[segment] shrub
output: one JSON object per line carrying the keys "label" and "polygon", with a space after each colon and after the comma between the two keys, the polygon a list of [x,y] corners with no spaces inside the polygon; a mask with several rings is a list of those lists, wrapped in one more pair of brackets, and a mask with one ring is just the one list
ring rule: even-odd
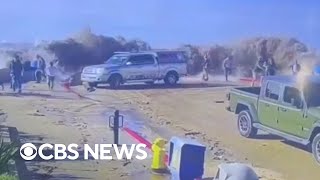
{"label": "shrub", "polygon": [[64,67],[64,69],[72,71],[77,70],[84,66],[96,64],[100,64],[104,62],[113,55],[115,51],[138,51],[150,50],[151,48],[146,42],[139,40],[135,40],[127,41],[122,37],[117,39],[110,37],[100,35],[96,35],[92,33],[88,30],[87,30],[80,33],[76,36],[63,41],[56,41],[49,44],[46,48],[50,53],[54,54],[58,61],[60,66]]}
{"label": "shrub", "polygon": [[5,175],[0,175],[0,180],[17,180],[19,179],[15,176],[9,175],[3,174]]}
{"label": "shrub", "polygon": [[16,154],[16,153],[18,150],[17,146],[13,143],[6,143],[4,142],[2,137],[0,137],[0,174],[3,174],[8,172],[8,164],[11,159],[13,159]]}

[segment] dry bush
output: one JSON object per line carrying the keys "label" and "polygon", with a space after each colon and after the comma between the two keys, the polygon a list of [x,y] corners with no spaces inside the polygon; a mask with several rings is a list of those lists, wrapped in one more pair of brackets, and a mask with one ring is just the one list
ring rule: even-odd
{"label": "dry bush", "polygon": [[[289,65],[296,59],[304,66],[308,66],[309,70],[314,65],[318,63],[317,55],[307,48],[307,46],[294,38],[258,37],[244,40],[230,46],[223,46],[217,45],[206,48],[188,44],[181,47],[181,49],[185,50],[189,58],[188,63],[188,74],[197,74],[202,71],[202,67],[204,62],[204,53],[208,53],[209,57],[209,69],[211,73],[222,73],[222,62],[227,56],[233,54],[235,71],[238,71],[240,76],[251,76],[251,72],[259,56],[259,52],[262,40],[267,40],[267,46],[268,52],[275,60],[279,72],[285,72],[289,70]],[[65,71],[72,72],[79,72],[83,66],[103,63],[117,51],[142,51],[151,49],[148,43],[141,40],[127,40],[123,37],[119,36],[114,38],[100,35],[93,34],[89,29],[84,29],[70,38],[62,41],[47,42],[39,45],[28,50],[20,50],[19,53],[23,56],[25,60],[34,60],[35,54],[40,54],[47,62],[57,59],[59,64]],[[0,68],[5,65],[9,58],[10,60],[13,53],[17,53],[17,51],[10,49],[11,50],[0,53]],[[291,54],[294,58],[289,58]]]}
{"label": "dry bush", "polygon": [[138,40],[127,41],[123,38],[118,40],[112,37],[108,37],[100,35],[96,35],[88,31],[83,31],[78,34],[74,37],[64,41],[56,41],[51,43],[47,46],[47,50],[54,55],[58,59],[59,65],[64,67],[68,70],[77,70],[82,67],[87,65],[100,64],[104,62],[113,55],[114,51],[128,51],[147,50],[151,49],[149,45],[146,42]]}

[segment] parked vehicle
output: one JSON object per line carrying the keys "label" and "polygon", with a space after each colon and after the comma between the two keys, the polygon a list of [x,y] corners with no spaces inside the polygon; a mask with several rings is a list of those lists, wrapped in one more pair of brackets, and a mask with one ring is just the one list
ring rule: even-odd
{"label": "parked vehicle", "polygon": [[228,109],[238,115],[237,125],[240,135],[248,138],[253,137],[257,134],[258,129],[280,136],[288,140],[305,145],[311,148],[314,157],[319,164],[320,162],[320,99],[319,95],[320,87],[320,76],[306,76],[302,78],[291,76],[270,76],[264,78],[262,81],[261,87],[242,87],[232,89],[227,96],[230,103]]}
{"label": "parked vehicle", "polygon": [[110,84],[111,88],[119,88],[120,84],[129,83],[143,82],[148,84],[152,84],[156,81],[160,80],[164,80],[165,84],[174,85],[178,82],[180,77],[187,75],[187,60],[185,55],[183,51],[151,51],[149,52],[129,53],[125,52],[117,53],[108,60],[103,64],[90,66],[85,67],[82,72],[81,76],[81,80],[86,83],[88,83],[90,87],[94,87],[100,84]]}

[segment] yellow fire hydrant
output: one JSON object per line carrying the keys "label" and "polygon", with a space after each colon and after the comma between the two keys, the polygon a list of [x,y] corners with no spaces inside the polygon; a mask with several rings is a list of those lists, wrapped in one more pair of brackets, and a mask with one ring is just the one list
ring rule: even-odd
{"label": "yellow fire hydrant", "polygon": [[153,157],[151,168],[154,172],[163,173],[167,171],[167,167],[165,161],[166,150],[165,149],[165,145],[167,142],[165,139],[161,138],[157,138],[153,143],[152,145]]}

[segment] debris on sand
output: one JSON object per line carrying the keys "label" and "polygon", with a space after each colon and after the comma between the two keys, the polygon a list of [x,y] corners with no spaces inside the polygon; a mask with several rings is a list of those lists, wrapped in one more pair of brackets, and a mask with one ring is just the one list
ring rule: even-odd
{"label": "debris on sand", "polygon": [[195,136],[201,134],[200,132],[188,132],[184,134],[186,135],[184,136]]}
{"label": "debris on sand", "polygon": [[215,103],[224,103],[224,101],[222,100],[219,100],[215,101]]}
{"label": "debris on sand", "polygon": [[83,143],[87,143],[88,141],[89,140],[85,137],[83,137],[82,141]]}
{"label": "debris on sand", "polygon": [[213,159],[216,160],[222,160],[225,155],[225,150],[220,148],[216,150],[213,154]]}
{"label": "debris on sand", "polygon": [[39,110],[36,110],[36,111],[32,113],[28,113],[28,115],[33,116],[45,116],[42,112],[41,114]]}
{"label": "debris on sand", "polygon": [[119,176],[122,177],[129,176],[129,174],[127,173],[123,173]]}
{"label": "debris on sand", "polygon": [[130,161],[126,159],[126,160],[123,164],[123,166],[126,166],[132,162]]}

